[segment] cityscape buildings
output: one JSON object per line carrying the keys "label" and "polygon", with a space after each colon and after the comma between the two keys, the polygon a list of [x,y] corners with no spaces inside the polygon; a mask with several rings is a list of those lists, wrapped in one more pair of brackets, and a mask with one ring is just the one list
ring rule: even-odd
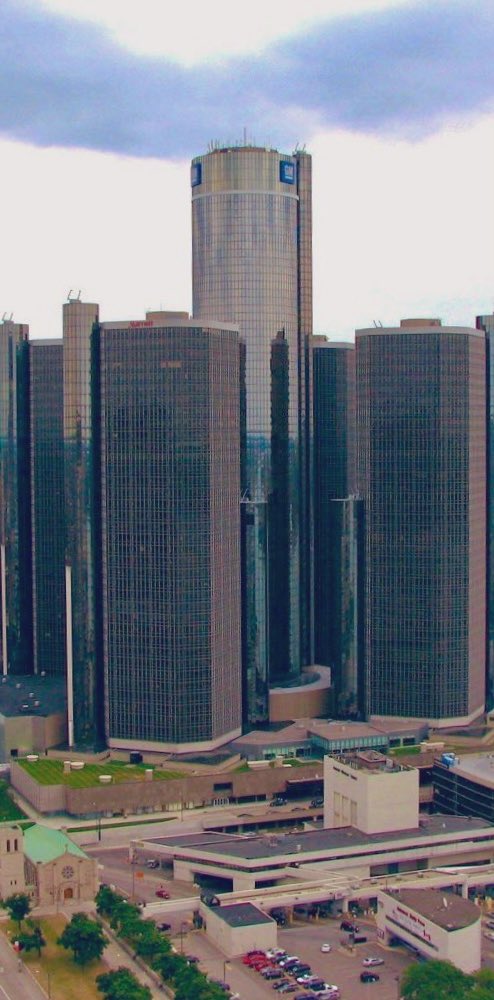
{"label": "cityscape buildings", "polygon": [[358,709],[358,665],[361,660],[360,641],[362,604],[359,595],[359,551],[361,547],[361,502],[355,497],[356,483],[356,409],[355,348],[353,344],[333,342],[320,337],[312,337],[313,420],[314,604],[314,633],[315,663],[331,666],[335,703],[338,714],[356,713]]}
{"label": "cityscape buildings", "polygon": [[469,722],[483,712],[485,697],[486,558],[486,442],[485,335],[477,329],[441,326],[440,320],[409,320],[394,328],[370,328],[356,332],[358,469],[358,487],[365,511],[365,627],[364,631],[365,707],[367,715],[423,717],[439,725]]}
{"label": "cityscape buildings", "polygon": [[211,749],[241,733],[240,526],[240,357],[237,331],[224,324],[203,324],[185,318],[153,313],[144,321],[102,323],[96,328],[94,350],[98,365],[102,623],[105,706],[105,737],[108,745],[132,749]]}
{"label": "cityscape buildings", "polygon": [[31,561],[31,548],[29,479],[28,366],[28,326],[5,318],[0,325],[0,523],[1,647],[2,673],[21,674],[32,671]]}
{"label": "cityscape buildings", "polygon": [[32,567],[33,673],[64,677],[66,648],[65,633],[65,507],[63,429],[63,342],[61,338],[49,340],[29,340],[29,388],[31,509]]}
{"label": "cityscape buildings", "polygon": [[477,328],[443,327],[439,320],[406,320],[398,327],[357,330],[355,346],[312,336],[311,159],[304,151],[289,155],[247,144],[214,148],[192,161],[193,312],[148,312],[144,320],[100,322],[98,305],[70,297],[63,309],[63,339],[30,340],[28,327],[5,318],[0,325],[0,645],[2,673],[66,679],[68,744],[77,747],[176,752],[213,751],[252,728],[329,712],[341,720],[385,717],[424,720],[438,726],[469,724],[485,706],[488,638],[493,644],[491,358],[492,316],[478,316]]}
{"label": "cityscape buildings", "polygon": [[312,331],[311,192],[311,158],[303,152],[288,156],[275,150],[246,146],[217,148],[192,160],[192,218],[193,316],[237,324],[246,349],[246,435],[242,469],[243,593],[243,648],[246,713],[249,722],[268,719],[268,681],[279,683],[297,678],[303,663],[312,662],[309,614],[310,564],[307,484],[307,426],[308,401],[307,340]]}

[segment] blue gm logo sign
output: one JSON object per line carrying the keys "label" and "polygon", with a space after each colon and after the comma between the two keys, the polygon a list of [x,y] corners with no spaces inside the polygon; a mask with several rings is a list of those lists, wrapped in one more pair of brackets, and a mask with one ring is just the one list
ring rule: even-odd
{"label": "blue gm logo sign", "polygon": [[295,163],[289,161],[282,160],[280,163],[280,182],[290,184],[295,184],[295,169],[296,171]]}
{"label": "blue gm logo sign", "polygon": [[191,186],[194,187],[199,186],[202,182],[202,162],[192,163],[191,172]]}

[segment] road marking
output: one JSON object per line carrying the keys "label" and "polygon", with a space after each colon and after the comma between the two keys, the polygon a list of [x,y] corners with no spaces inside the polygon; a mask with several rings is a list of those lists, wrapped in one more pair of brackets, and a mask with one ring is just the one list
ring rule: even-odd
{"label": "road marking", "polygon": [[4,989],[0,984],[0,990],[3,995],[8,999],[6,1000],[13,1000],[13,999]]}

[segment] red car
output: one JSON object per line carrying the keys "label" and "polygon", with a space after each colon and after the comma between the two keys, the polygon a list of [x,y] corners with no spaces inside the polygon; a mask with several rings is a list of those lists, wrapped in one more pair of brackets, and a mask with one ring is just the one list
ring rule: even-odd
{"label": "red car", "polygon": [[170,899],[170,894],[167,889],[162,888],[158,888],[155,893],[156,897],[167,900]]}

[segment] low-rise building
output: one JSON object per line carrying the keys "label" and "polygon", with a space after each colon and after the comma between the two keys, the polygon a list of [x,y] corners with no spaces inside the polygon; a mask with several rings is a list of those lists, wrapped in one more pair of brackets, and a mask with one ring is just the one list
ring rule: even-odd
{"label": "low-rise building", "polygon": [[482,817],[490,822],[494,822],[494,753],[481,753],[463,755],[459,757],[453,754],[443,754],[435,759],[432,774],[434,792],[434,803],[437,809],[444,812]]}
{"label": "low-rise building", "polygon": [[35,824],[25,830],[18,824],[5,823],[0,825],[0,896],[3,900],[14,893],[23,892],[30,894],[34,906],[58,905],[68,900],[83,901],[93,901],[98,889],[98,877],[97,860],[90,857],[62,831]]}
{"label": "low-rise building", "polygon": [[474,903],[455,894],[431,889],[402,889],[390,891],[379,891],[378,896],[377,923],[378,937],[385,945],[396,939],[407,945],[426,958],[449,961],[466,973],[471,973],[479,969],[481,962],[481,912]]}
{"label": "low-rise building", "polygon": [[207,935],[212,941],[226,956],[231,957],[245,953],[250,950],[259,949],[265,950],[277,946],[277,925],[275,920],[263,913],[261,909],[248,902],[224,906],[210,907],[201,902],[200,909]]}
{"label": "low-rise building", "polygon": [[[211,832],[160,837],[139,842],[155,856],[172,862],[176,879],[193,882],[198,875],[224,879],[225,888],[241,891],[251,890],[257,887],[285,885],[287,877],[293,881],[295,892],[297,882],[311,880],[332,882],[336,873],[343,873],[347,880],[367,878],[434,869],[441,866],[490,864],[494,859],[494,826],[483,820],[473,818],[435,815],[416,821],[410,829],[391,832],[366,833],[351,826],[281,835],[236,836]],[[332,893],[323,891],[320,898],[330,898]]]}

